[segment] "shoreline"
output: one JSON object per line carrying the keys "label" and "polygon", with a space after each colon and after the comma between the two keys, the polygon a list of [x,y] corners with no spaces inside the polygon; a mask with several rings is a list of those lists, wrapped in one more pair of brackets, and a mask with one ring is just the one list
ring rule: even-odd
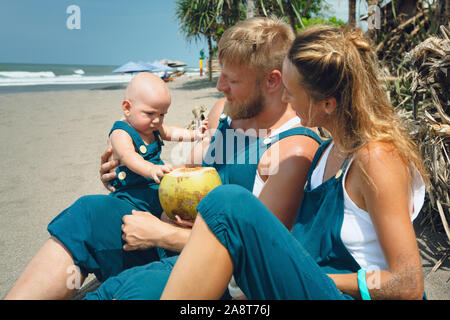
{"label": "shoreline", "polygon": [[[69,83],[41,84],[19,85],[14,85],[4,86],[0,85],[0,94],[10,94],[30,92],[41,92],[64,91],[94,90],[118,90],[125,89],[129,81],[128,79],[123,81],[110,82],[88,83]],[[180,80],[183,82],[187,79],[191,79],[192,80],[197,79],[201,80],[203,79],[207,79],[207,75],[203,75],[201,78],[199,75],[184,75],[177,77],[173,78],[174,80],[167,83],[168,85],[173,82],[176,82]],[[213,77],[217,75],[217,73],[213,73]]]}
{"label": "shoreline", "polygon": [[42,92],[65,91],[69,91],[92,90],[118,90],[126,88],[127,83],[119,83],[112,83],[108,84],[104,83],[94,84],[46,84],[11,86],[0,86],[0,94],[12,94],[34,92]]}

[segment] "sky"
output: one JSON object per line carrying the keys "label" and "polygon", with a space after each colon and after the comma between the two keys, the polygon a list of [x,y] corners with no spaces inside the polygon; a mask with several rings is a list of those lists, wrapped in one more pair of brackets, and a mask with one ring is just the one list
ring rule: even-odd
{"label": "sky", "polygon": [[[187,42],[179,29],[175,14],[176,0],[29,0],[0,0],[0,63],[76,64],[101,65],[121,65],[131,60],[150,62],[165,58],[184,61],[190,66],[198,66],[200,49],[208,50],[205,40]],[[330,14],[347,21],[347,0],[327,0],[332,7]],[[65,12],[72,4],[79,7],[79,15],[74,11]]]}

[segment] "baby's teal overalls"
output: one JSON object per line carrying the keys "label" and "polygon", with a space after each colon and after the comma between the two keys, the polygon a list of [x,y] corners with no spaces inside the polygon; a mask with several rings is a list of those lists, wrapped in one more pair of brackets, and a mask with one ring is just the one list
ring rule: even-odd
{"label": "baby's teal overalls", "polygon": [[[63,243],[72,255],[74,262],[80,269],[83,274],[94,273],[100,282],[118,274],[127,268],[143,265],[166,257],[160,253],[166,251],[152,248],[146,250],[122,251],[123,244],[121,227],[123,216],[131,214],[132,209],[140,210],[128,200],[115,197],[110,195],[90,195],[82,197],[69,207],[60,213],[48,226],[49,233]],[[303,128],[292,128],[290,132],[285,131],[270,141],[257,138],[251,141],[248,139],[243,149],[248,151],[236,157],[240,159],[248,157],[255,152],[259,155],[255,164],[249,157],[247,162],[222,165],[207,164],[216,167],[221,178],[226,183],[240,184],[245,188],[252,189],[255,177],[257,165],[262,154],[261,149],[265,149],[279,139],[296,134],[303,134],[319,139],[311,130]],[[218,137],[218,131],[225,133],[227,129],[234,131],[223,118],[215,133]],[[163,269],[175,261],[176,257],[172,257],[160,262],[156,262],[152,265],[156,267],[163,265]],[[215,144],[216,148],[226,148],[226,145]],[[210,146],[211,151],[215,146]],[[165,283],[163,278],[160,283]]]}
{"label": "baby's teal overalls", "polygon": [[[125,166],[121,166],[115,169],[117,177],[109,183],[117,189],[109,195],[128,201],[138,209],[144,211],[150,212],[159,218],[163,210],[160,204],[158,194],[159,185],[153,179],[141,176],[135,173]],[[145,160],[157,165],[162,165],[165,163],[159,158],[164,144],[160,136],[159,131],[154,131],[155,141],[147,145],[135,129],[125,122],[121,121],[116,121],[110,131],[109,136],[115,130],[125,130],[132,139],[137,153],[141,155]]]}
{"label": "baby's teal overalls", "polygon": [[[254,202],[259,206],[252,214],[259,215],[258,209],[265,210],[273,219],[269,222],[259,231],[263,238],[265,230],[273,228],[271,223],[275,221],[287,231],[273,214],[265,207],[261,203],[251,192],[253,185],[258,162],[265,150],[277,141],[293,135],[305,135],[311,137],[320,143],[320,138],[310,129],[299,127],[292,128],[281,133],[277,136],[267,139],[252,137],[244,137],[242,133],[236,132],[233,138],[233,131],[224,117],[222,117],[216,133],[211,141],[210,147],[205,156],[204,166],[213,162],[225,184],[219,188],[214,189],[201,203],[196,209],[203,214],[202,208],[210,206],[216,201],[217,205],[210,209],[212,217],[216,211],[220,216],[224,207],[228,213],[233,212],[238,220],[244,207],[251,210]],[[117,276],[110,278],[101,285],[99,289],[87,295],[85,299],[98,299],[102,300],[117,299],[159,299],[178,256],[175,256],[142,266],[129,269],[122,272]],[[240,150],[237,145],[234,153],[226,153],[227,143],[231,138],[236,139],[246,138],[247,143],[241,145]],[[236,190],[245,190],[245,197],[233,196],[233,192],[228,196],[226,190]],[[256,152],[258,156],[256,162],[251,158]],[[215,194],[216,189],[225,191]],[[227,185],[238,182],[242,185]],[[224,185],[230,187],[223,189]],[[250,202],[245,198],[251,198]],[[222,140],[215,143],[218,139]]]}

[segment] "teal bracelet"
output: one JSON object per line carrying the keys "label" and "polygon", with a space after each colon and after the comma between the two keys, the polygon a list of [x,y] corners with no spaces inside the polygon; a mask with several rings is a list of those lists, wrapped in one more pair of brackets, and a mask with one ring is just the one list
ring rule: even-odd
{"label": "teal bracelet", "polygon": [[359,271],[358,269],[357,275],[359,290],[363,301],[364,300],[371,300],[371,299],[367,285],[366,280],[366,270],[362,269],[360,269]]}

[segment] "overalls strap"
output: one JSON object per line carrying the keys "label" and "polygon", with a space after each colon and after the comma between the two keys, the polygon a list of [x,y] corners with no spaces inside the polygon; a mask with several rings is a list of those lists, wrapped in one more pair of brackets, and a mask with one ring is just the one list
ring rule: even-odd
{"label": "overalls strap", "polygon": [[332,139],[328,139],[321,144],[315,154],[311,165],[308,174],[307,183],[310,183],[310,179],[312,174],[320,159],[324,151],[329,145],[332,141]]}
{"label": "overalls strap", "polygon": [[262,145],[264,145],[268,148],[273,144],[285,138],[296,135],[301,135],[310,137],[320,144],[322,143],[322,141],[320,137],[312,130],[308,128],[302,127],[294,127],[280,133],[280,134],[269,137],[262,140]]}
{"label": "overalls strap", "polygon": [[159,143],[157,144],[161,147],[164,146],[164,143],[160,133],[159,130],[155,130],[157,131],[153,131],[155,138],[155,140]]}
{"label": "overalls strap", "polygon": [[[130,137],[131,137],[136,148],[138,153],[144,157],[155,152],[153,144],[146,145],[141,137],[136,130],[127,123],[123,121],[116,121],[110,131],[108,136],[110,136],[113,131],[119,129],[123,130],[128,133]],[[160,132],[158,130],[154,131],[155,140],[160,147],[164,145],[164,144],[160,136]]]}
{"label": "overalls strap", "polygon": [[145,147],[145,144],[143,140],[136,130],[127,123],[123,121],[116,121],[113,126],[108,136],[110,136],[113,131],[119,129],[123,130],[129,134],[133,141],[139,153],[144,154],[146,153],[147,149],[148,148],[145,148],[145,152],[142,152],[143,148],[140,147],[143,146]]}

